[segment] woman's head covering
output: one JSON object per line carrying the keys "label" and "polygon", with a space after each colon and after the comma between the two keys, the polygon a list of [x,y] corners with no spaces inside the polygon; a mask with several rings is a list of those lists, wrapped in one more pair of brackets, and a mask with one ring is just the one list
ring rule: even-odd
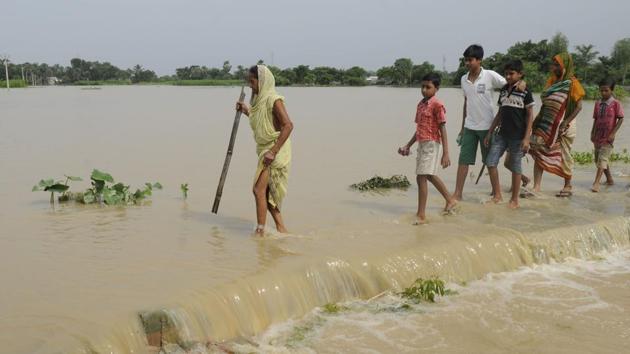
{"label": "woman's head covering", "polygon": [[267,109],[271,108],[277,99],[282,98],[277,92],[275,88],[275,79],[272,72],[267,66],[263,65],[257,65],[258,77],[258,93],[254,99],[252,107],[252,112],[255,112],[266,107]]}
{"label": "woman's head covering", "polygon": [[567,105],[567,115],[572,113],[576,106],[578,101],[579,101],[585,96],[585,92],[579,81],[575,76],[575,70],[572,58],[570,54],[566,52],[564,52],[553,57],[554,62],[560,66],[562,70],[562,74],[559,78],[555,73],[551,74],[546,84],[545,89],[549,88],[554,84],[558,82],[569,80],[571,81],[569,92],[569,101]]}

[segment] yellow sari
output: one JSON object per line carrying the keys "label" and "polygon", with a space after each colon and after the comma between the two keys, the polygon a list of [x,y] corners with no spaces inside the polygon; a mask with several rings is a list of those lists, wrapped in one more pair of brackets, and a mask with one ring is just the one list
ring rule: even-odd
{"label": "yellow sari", "polygon": [[276,142],[280,134],[275,128],[273,122],[273,107],[276,101],[280,100],[284,101],[284,97],[279,95],[275,89],[275,79],[271,71],[265,65],[258,65],[258,79],[259,91],[254,99],[250,115],[250,123],[257,146],[258,163],[254,180],[254,185],[256,184],[261,174],[265,169],[269,169],[269,203],[275,208],[280,209],[283,200],[287,193],[289,171],[291,160],[291,144],[290,139],[287,139],[270,165],[266,167],[263,163],[264,154],[270,150]]}

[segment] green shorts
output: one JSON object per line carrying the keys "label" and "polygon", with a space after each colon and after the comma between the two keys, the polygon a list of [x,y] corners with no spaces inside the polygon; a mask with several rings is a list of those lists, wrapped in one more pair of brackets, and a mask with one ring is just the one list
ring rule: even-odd
{"label": "green shorts", "polygon": [[476,161],[477,151],[477,146],[480,145],[481,147],[482,161],[485,163],[489,148],[483,145],[483,141],[489,130],[472,130],[465,128],[462,135],[460,152],[459,159],[459,165],[474,165]]}

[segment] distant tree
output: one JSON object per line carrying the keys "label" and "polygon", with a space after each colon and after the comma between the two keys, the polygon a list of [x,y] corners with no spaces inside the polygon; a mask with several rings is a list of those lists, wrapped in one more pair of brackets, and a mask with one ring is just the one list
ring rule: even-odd
{"label": "distant tree", "polygon": [[623,38],[625,39],[618,40],[615,44],[611,55],[614,62],[619,69],[620,68],[622,85],[625,85],[625,80],[628,74],[628,70],[630,67],[630,38]]}
{"label": "distant tree", "polygon": [[569,41],[566,35],[561,32],[557,32],[549,41],[549,50],[552,56],[554,56],[560,53],[568,52],[569,45]]}
{"label": "distant tree", "polygon": [[231,77],[230,73],[232,68],[232,66],[228,60],[225,60],[222,67],[222,74],[223,78],[228,79],[232,78]]}
{"label": "distant tree", "polygon": [[306,78],[307,76],[311,71],[308,65],[298,65],[297,67],[293,68],[293,71],[295,75],[295,83],[300,84],[305,84]]}
{"label": "distant tree", "polygon": [[418,65],[414,65],[412,69],[412,84],[417,84],[421,82],[422,77],[431,72],[435,72],[435,66],[432,64],[426,61],[425,60],[422,64]]}
{"label": "distant tree", "polygon": [[586,81],[588,78],[587,76],[590,69],[599,52],[594,50],[594,45],[590,44],[586,45],[578,45],[575,47],[576,51],[573,55],[573,59],[575,64],[578,75],[582,80]]}
{"label": "distant tree", "polygon": [[137,64],[139,65],[135,65],[131,70],[130,68],[131,74],[131,81],[134,83],[144,82],[148,82],[157,80],[157,75],[152,71],[143,69],[141,65]]}
{"label": "distant tree", "polygon": [[409,85],[411,84],[413,64],[412,60],[408,58],[399,58],[394,62],[393,69],[394,82],[399,85]]}

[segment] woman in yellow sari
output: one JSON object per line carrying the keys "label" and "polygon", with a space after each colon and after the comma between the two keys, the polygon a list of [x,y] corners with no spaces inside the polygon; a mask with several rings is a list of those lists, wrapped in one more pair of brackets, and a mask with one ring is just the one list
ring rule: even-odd
{"label": "woman in yellow sari", "polygon": [[289,137],[293,129],[293,125],[284,106],[284,98],[275,91],[275,79],[271,71],[265,65],[258,65],[250,68],[248,78],[249,85],[252,90],[253,99],[251,108],[242,102],[238,102],[236,108],[250,118],[250,123],[257,148],[258,162],[253,184],[253,191],[255,196],[257,220],[256,234],[263,236],[266,221],[267,211],[271,213],[278,231],[282,233],[287,233],[280,210],[282,202],[287,192],[288,178],[291,159],[291,143]]}
{"label": "woman in yellow sari", "polygon": [[582,108],[582,99],[586,93],[574,74],[574,68],[571,56],[567,53],[562,53],[554,56],[551,68],[551,74],[541,95],[542,105],[540,112],[533,122],[533,130],[531,138],[530,151],[535,160],[534,173],[534,192],[540,192],[543,170],[564,178],[564,186],[557,196],[566,197],[572,195],[572,187],[571,183],[574,160],[571,154],[572,145],[576,135],[575,119]]}

